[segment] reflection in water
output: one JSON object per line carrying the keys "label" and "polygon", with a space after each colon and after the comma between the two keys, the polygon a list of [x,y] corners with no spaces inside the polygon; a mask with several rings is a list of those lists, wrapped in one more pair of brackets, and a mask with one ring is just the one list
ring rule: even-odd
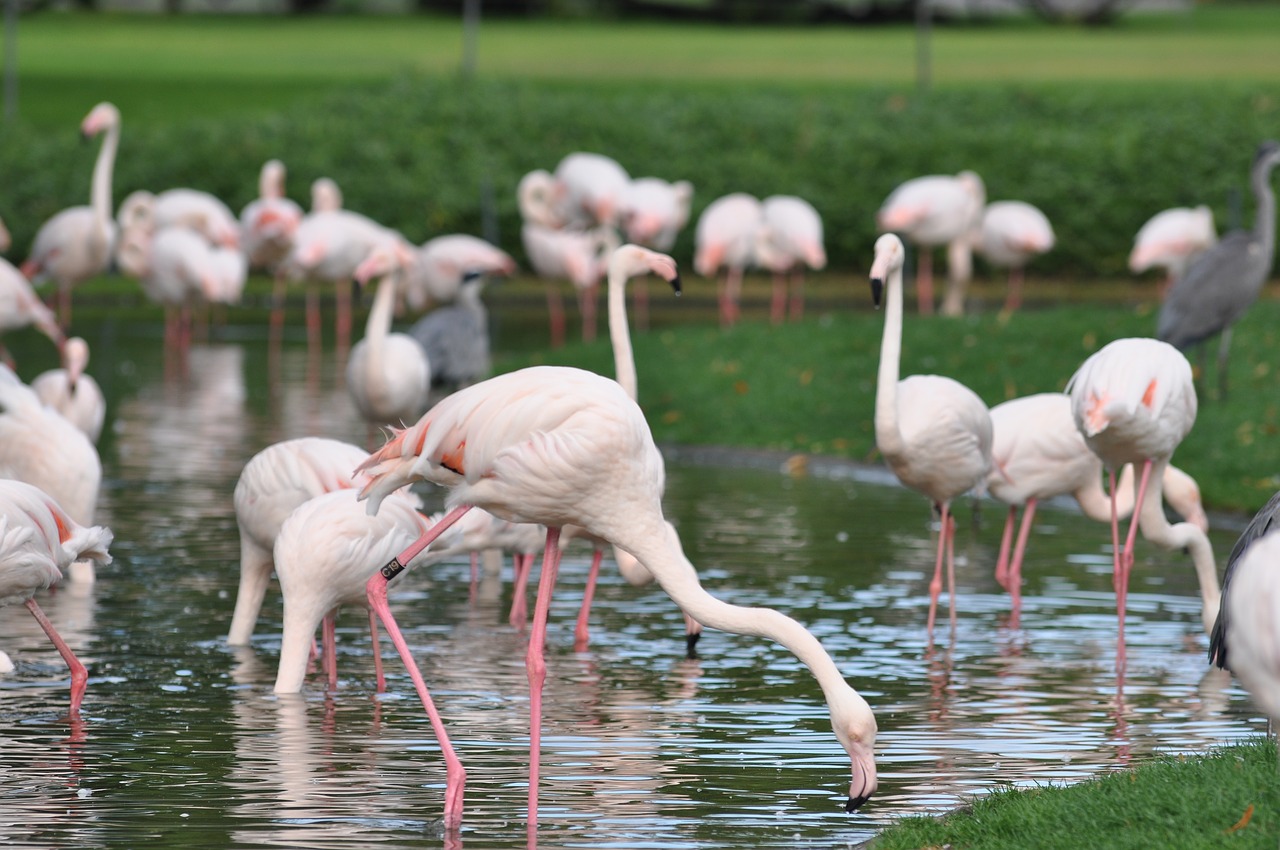
{"label": "reflection in water", "polygon": [[[1128,662],[1122,687],[1116,673],[1110,557],[1088,520],[1048,506],[1040,512],[1018,622],[992,574],[1000,532],[961,517],[957,550],[957,630],[939,629],[931,648],[924,631],[936,528],[923,520],[918,497],[869,477],[810,463],[811,478],[758,469],[695,466],[674,456],[668,463],[667,508],[709,591],[735,604],[779,607],[811,628],[878,713],[880,794],[856,816],[840,811],[850,772],[815,683],[787,650],[747,637],[708,632],[695,662],[683,660],[683,620],[660,589],[631,587],[613,570],[602,571],[593,609],[591,650],[573,653],[573,625],[589,564],[587,552],[568,551],[551,617],[539,846],[715,848],[828,847],[857,843],[904,814],[940,810],[997,786],[1074,781],[1163,752],[1196,751],[1262,730],[1264,722],[1229,676],[1206,665],[1195,576],[1178,555],[1140,546],[1129,597]],[[299,697],[271,693],[280,641],[279,595],[270,594],[252,647],[230,648],[223,641],[238,581],[238,541],[230,496],[244,462],[270,442],[309,434],[362,442],[365,428],[345,394],[334,358],[308,359],[304,346],[285,346],[269,370],[263,341],[195,345],[184,373],[153,362],[157,334],[102,346],[121,362],[137,348],[136,364],[103,382],[115,423],[103,446],[104,490],[99,519],[114,528],[116,561],[93,587],[65,586],[40,602],[91,670],[82,726],[72,729],[64,715],[66,669],[25,610],[0,609],[0,642],[19,666],[0,680],[0,714],[7,731],[0,753],[0,836],[6,847],[138,846],[152,835],[183,835],[203,846],[434,847],[446,779],[434,735],[402,667],[387,648],[388,694],[377,698],[366,618],[353,611],[339,621],[340,688],[328,695],[317,672]],[[464,557],[412,572],[392,604],[468,771],[466,818],[456,847],[524,848],[529,713],[523,635],[505,622],[512,591],[489,569],[472,597],[469,562]],[[1218,530],[1214,544],[1226,552],[1235,532]]]}

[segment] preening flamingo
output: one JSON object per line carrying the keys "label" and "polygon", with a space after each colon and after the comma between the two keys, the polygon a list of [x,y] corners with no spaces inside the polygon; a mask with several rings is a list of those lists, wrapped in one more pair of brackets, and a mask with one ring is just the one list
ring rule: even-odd
{"label": "preening flamingo", "polygon": [[[1015,607],[1020,596],[1021,564],[1038,502],[1066,494],[1074,497],[1086,517],[1103,523],[1111,520],[1111,499],[1102,485],[1103,463],[1090,449],[1075,424],[1070,397],[1064,393],[1041,393],[1013,399],[990,408],[993,431],[993,465],[987,479],[988,494],[1009,506],[996,568],[996,580],[1015,597]],[[1207,532],[1208,523],[1195,479],[1171,464],[1164,471],[1164,496],[1183,518]],[[1133,465],[1124,465],[1116,489],[1117,519],[1127,518],[1134,508]],[[1013,531],[1019,507],[1024,511],[1010,560]]]}
{"label": "preening flamingo", "polygon": [[22,273],[36,286],[46,280],[55,281],[59,291],[59,319],[64,328],[69,327],[71,315],[70,293],[74,286],[106,271],[109,265],[117,230],[112,215],[112,174],[119,141],[121,121],[118,108],[105,101],[96,105],[81,123],[81,133],[87,137],[104,136],[93,170],[90,206],[72,207],[61,211],[42,224],[36,234],[29,257],[21,266]]}
{"label": "preening flamingo", "polygon": [[[338,489],[315,497],[298,506],[282,523],[273,548],[273,558],[283,600],[283,625],[278,673],[274,688],[276,693],[295,693],[301,690],[317,626],[325,620],[325,658],[331,688],[336,686],[336,654],[330,640],[334,615],[341,605],[366,605],[365,585],[381,564],[418,538],[431,523],[417,510],[411,500],[400,498],[387,503],[375,516],[369,514],[353,489]],[[376,618],[370,610],[370,625],[379,693],[384,687]]]}
{"label": "preening flamingo", "polygon": [[1212,247],[1200,253],[1172,285],[1160,309],[1157,326],[1157,337],[1183,351],[1193,346],[1201,346],[1215,335],[1220,335],[1218,358],[1219,397],[1227,397],[1227,362],[1233,326],[1256,301],[1271,273],[1274,259],[1276,231],[1276,200],[1270,184],[1272,172],[1280,162],[1280,142],[1266,141],[1257,149],[1250,172],[1250,178],[1257,205],[1254,227],[1250,231],[1232,230]]}
{"label": "preening flamingo", "polygon": [[1280,536],[1277,532],[1276,520],[1280,513],[1280,493],[1275,493],[1255,515],[1237,540],[1229,556],[1223,576],[1220,608],[1211,633],[1208,659],[1218,667],[1228,669],[1239,678],[1268,716],[1272,725],[1280,723],[1280,643],[1277,639],[1275,624],[1280,621],[1280,596],[1276,580],[1280,575]]}
{"label": "preening flamingo", "polygon": [[465,234],[449,234],[430,239],[414,251],[416,260],[401,272],[406,305],[414,313],[420,313],[433,305],[447,305],[457,300],[465,280],[474,276],[508,276],[516,270],[516,264],[510,255],[481,238]]}
{"label": "preening flamingo", "polygon": [[998,201],[987,205],[983,212],[975,248],[990,264],[1009,269],[1009,288],[1003,311],[1006,316],[1020,307],[1025,276],[1025,267],[1034,257],[1051,250],[1055,243],[1055,235],[1047,216],[1033,205],[1020,201]]}
{"label": "preening flamingo", "polygon": [[780,324],[788,312],[792,321],[802,319],[804,303],[804,269],[819,270],[825,268],[827,260],[824,245],[822,220],[816,209],[807,201],[796,196],[778,195],[765,198],[762,203],[763,223],[755,244],[756,262],[773,274],[773,289],[770,316],[773,324]]}
{"label": "preening flamingo", "polygon": [[610,228],[604,227],[586,231],[557,230],[526,222],[522,228],[522,239],[531,267],[538,276],[547,280],[547,298],[552,348],[564,345],[565,329],[564,311],[557,281],[569,280],[578,295],[583,341],[594,340],[596,331],[596,304],[599,282],[604,272],[609,254],[618,246],[616,233]]}
{"label": "preening flamingo", "polygon": [[[60,348],[64,345],[65,337],[55,315],[40,299],[27,279],[18,269],[0,257],[0,334],[20,329],[32,325]],[[0,341],[0,361],[12,367],[14,359]]]}
{"label": "preening flamingo", "polygon": [[111,530],[98,526],[84,527],[64,511],[52,497],[37,487],[17,480],[0,480],[0,606],[22,603],[26,606],[53,643],[71,671],[70,713],[77,715],[87,686],[87,670],[41,610],[33,595],[61,580],[63,572],[73,561],[88,559],[104,565],[112,561],[108,549],[112,541]]}
{"label": "preening flamingo", "polygon": [[544,651],[549,604],[557,572],[559,529],[574,524],[636,556],[682,609],[705,626],[770,638],[786,646],[810,669],[823,689],[837,738],[850,756],[853,773],[848,808],[853,811],[877,788],[873,754],[876,721],[866,701],[848,685],[818,640],[797,622],[775,610],[728,605],[705,592],[662,513],[663,463],[642,413],[617,382],[583,370],[546,366],[527,368],[492,378],[444,398],[414,426],[399,433],[360,467],[371,476],[362,493],[375,513],[383,497],[411,482],[424,479],[448,487],[450,513],[373,577],[367,586],[370,603],[387,628],[410,673],[440,741],[448,771],[444,825],[450,831],[460,828],[465,775],[407,644],[391,616],[385,594],[386,582],[472,505],[514,522],[543,523],[549,529],[526,661],[530,687],[530,728],[529,829],[536,825],[542,689],[546,673]]}
{"label": "preening flamingo", "polygon": [[63,367],[39,374],[31,383],[31,388],[44,404],[62,415],[78,428],[95,444],[100,436],[105,418],[106,406],[105,398],[96,380],[84,371],[89,363],[89,347],[86,341],[78,336],[67,340],[63,350]]}
{"label": "preening flamingo", "polygon": [[1112,521],[1113,560],[1119,630],[1117,660],[1122,665],[1125,657],[1124,626],[1129,573],[1134,561],[1133,547],[1139,527],[1145,537],[1164,549],[1185,548],[1190,552],[1198,577],[1203,603],[1202,615],[1206,632],[1211,629],[1220,602],[1212,545],[1203,531],[1191,521],[1170,525],[1164,513],[1162,501],[1163,474],[1173,453],[1194,423],[1198,406],[1190,366],[1183,355],[1168,344],[1147,337],[1114,340],[1087,359],[1068,382],[1074,420],[1090,449],[1102,460],[1109,473],[1113,506],[1112,517],[1117,517],[1115,471],[1130,462],[1138,469],[1134,513],[1124,545],[1120,542],[1118,519]]}
{"label": "preening flamingo", "polygon": [[517,188],[517,201],[523,223],[535,225],[552,230],[562,229],[566,222],[561,210],[564,197],[564,188],[556,180],[552,174],[544,169],[537,169],[524,175],[519,182]]}
{"label": "preening flamingo", "polygon": [[1212,211],[1207,205],[1201,205],[1194,208],[1184,207],[1170,208],[1157,213],[1144,223],[1137,233],[1128,261],[1129,268],[1135,275],[1152,268],[1162,268],[1166,271],[1165,289],[1182,274],[1188,263],[1196,256],[1216,243],[1217,237]]}
{"label": "preening flamingo", "polygon": [[695,229],[695,243],[694,270],[703,277],[716,278],[722,327],[730,327],[737,322],[743,276],[747,267],[754,262],[757,235],[763,222],[763,208],[757,198],[745,193],[733,193],[717,199],[707,206],[700,216]]}
{"label": "preening flamingo", "polygon": [[565,216],[565,226],[573,228],[588,228],[616,225],[623,197],[630,182],[630,177],[624,168],[613,159],[602,154],[587,152],[575,152],[567,155],[558,163],[553,176],[562,189],[562,210]]}
{"label": "preening flamingo", "polygon": [[956,175],[931,175],[908,180],[893,190],[879,209],[877,219],[879,230],[900,234],[919,248],[916,289],[919,312],[926,314],[933,313],[932,249],[942,245],[948,247],[948,292],[942,308],[943,315],[959,315],[963,310],[963,286],[972,273],[970,242],[980,221],[986,198],[985,187],[980,177],[972,171],[963,171]]}
{"label": "preening flamingo", "polygon": [[362,416],[371,426],[388,424],[403,425],[416,420],[426,408],[431,385],[431,368],[425,352],[415,339],[407,334],[391,332],[396,290],[406,252],[399,243],[389,243],[374,249],[355,271],[355,279],[364,287],[373,276],[380,276],[373,304],[368,315],[365,336],[351,349],[346,368],[346,383],[349,394]]}
{"label": "preening flamingo", "polygon": [[200,305],[226,302],[230,291],[224,279],[225,270],[217,256],[217,249],[202,235],[185,226],[167,226],[150,233],[138,230],[126,230],[118,254],[118,263],[124,272],[138,278],[146,295],[153,301],[163,306],[165,313],[165,346],[181,353],[188,349],[191,337],[192,309]]}
{"label": "preening flamingo", "polygon": [[899,380],[903,315],[902,304],[904,245],[896,235],[884,234],[875,242],[875,256],[870,275],[873,300],[878,307],[882,291],[887,287],[886,311],[877,382],[875,409],[876,446],[902,484],[927,496],[941,515],[941,525],[930,592],[928,628],[931,637],[942,580],[942,566],[946,559],[951,622],[954,628],[956,620],[953,553],[955,526],[950,510],[950,501],[985,482],[992,463],[993,424],[987,407],[973,391],[951,378],[933,375],[915,375]]}
{"label": "preening flamingo", "polygon": [[272,159],[262,165],[259,178],[259,195],[242,209],[239,219],[240,229],[240,245],[251,268],[274,271],[286,258],[292,246],[293,236],[303,216],[301,207],[285,195],[285,166],[280,160]]}

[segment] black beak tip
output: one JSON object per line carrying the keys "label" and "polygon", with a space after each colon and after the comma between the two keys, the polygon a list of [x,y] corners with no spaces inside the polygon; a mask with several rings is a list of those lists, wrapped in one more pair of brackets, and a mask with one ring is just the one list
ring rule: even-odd
{"label": "black beak tip", "polygon": [[698,659],[696,647],[700,637],[700,633],[695,633],[687,634],[686,639],[686,659]]}
{"label": "black beak tip", "polygon": [[870,280],[873,304],[877,309],[880,305],[884,287],[884,283],[882,279],[878,278],[872,278]]}
{"label": "black beak tip", "polygon": [[850,797],[846,803],[845,808],[845,813],[854,813],[865,803],[870,799],[870,795],[863,795],[858,797]]}
{"label": "black beak tip", "polygon": [[678,273],[670,282],[671,287],[677,296],[682,294],[682,283]]}

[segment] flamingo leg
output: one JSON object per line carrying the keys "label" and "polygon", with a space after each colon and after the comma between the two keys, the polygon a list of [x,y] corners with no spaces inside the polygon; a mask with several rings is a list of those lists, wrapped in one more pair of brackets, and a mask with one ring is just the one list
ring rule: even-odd
{"label": "flamingo leg", "polygon": [[1001,543],[995,571],[995,578],[999,585],[1007,591],[1009,590],[1008,575],[1009,558],[1017,512],[1016,506],[1011,505],[1008,512],[1001,539]]}
{"label": "flamingo leg", "polygon": [[24,603],[42,629],[50,639],[69,668],[71,677],[71,691],[70,712],[73,716],[78,714],[87,686],[87,670],[60,635],[33,598],[28,598]]}
{"label": "flamingo leg", "polygon": [[949,514],[949,505],[943,505],[943,531],[946,542],[947,572],[947,580],[949,600],[949,613],[951,630],[953,637],[957,627],[956,595],[955,588],[954,543],[956,533],[956,525],[954,517]]}
{"label": "flamingo leg", "polygon": [[726,276],[726,303],[729,311],[728,320],[729,327],[734,325],[740,316],[740,303],[744,272],[742,267],[729,267]]}
{"label": "flamingo leg", "polygon": [[277,270],[273,277],[272,309],[270,314],[269,325],[273,340],[278,340],[283,328],[285,299],[287,282],[285,276],[281,271]]}
{"label": "flamingo leg", "polygon": [[785,317],[785,312],[787,289],[787,280],[785,272],[773,272],[773,281],[770,311],[770,319],[772,324],[777,325],[782,323]]}
{"label": "flamingo leg", "polygon": [[563,347],[565,340],[565,320],[563,302],[558,289],[554,283],[548,283],[546,292],[550,330],[550,344],[553,349]]}
{"label": "flamingo leg", "polygon": [[336,314],[335,321],[335,330],[337,351],[344,354],[350,347],[352,321],[353,281],[348,278],[336,282],[335,287]]}
{"label": "flamingo leg", "polygon": [[1015,610],[1020,609],[1021,591],[1021,572],[1023,559],[1037,505],[1037,500],[1033,498],[1027,500],[1013,555],[1009,576],[1009,590],[1012,596]]}
{"label": "flamingo leg", "polygon": [[525,626],[527,619],[527,587],[533,559],[533,554],[515,555],[512,562],[515,569],[515,579],[513,583],[513,599],[508,620],[510,625],[519,630]]}
{"label": "flamingo leg", "polygon": [[306,293],[305,311],[307,330],[308,346],[311,351],[319,351],[321,346],[321,324],[318,294],[313,286],[308,285]]}
{"label": "flamingo leg", "polygon": [[803,269],[798,269],[791,273],[789,316],[790,321],[799,321],[803,318],[805,298],[804,294],[805,282],[805,275]]}
{"label": "flamingo leg", "polygon": [[1009,272],[1008,293],[1002,312],[1006,316],[1020,308],[1022,300],[1022,293],[1025,275],[1022,267],[1012,267]]}
{"label": "flamingo leg", "polygon": [[536,827],[537,817],[542,705],[542,693],[546,677],[545,646],[550,603],[559,565],[560,553],[558,542],[560,528],[553,527],[548,529],[546,546],[526,658],[527,675],[530,689],[530,773],[528,797],[528,823],[531,831]]}
{"label": "flamingo leg", "polygon": [[385,692],[385,677],[380,648],[380,640],[377,616],[371,608],[369,614],[369,621],[376,680],[376,692],[380,694]]}
{"label": "flamingo leg", "polygon": [[921,315],[932,315],[934,311],[933,292],[932,253],[931,248],[923,247],[918,251],[917,292],[918,309]]}
{"label": "flamingo leg", "polygon": [[328,682],[328,686],[331,691],[337,689],[336,629],[336,609],[327,613],[322,620],[322,630],[323,660]]}
{"label": "flamingo leg", "polygon": [[[930,604],[927,625],[928,635],[932,638],[936,616],[937,603],[942,589],[942,571],[946,540],[946,526],[945,521],[946,513],[943,513],[944,520],[938,541],[935,563],[935,571],[929,587],[930,593]],[[938,510],[943,510],[940,505]]]}
{"label": "flamingo leg", "polygon": [[583,600],[576,623],[574,648],[575,652],[582,652],[587,649],[589,638],[588,618],[598,578],[603,552],[601,548],[596,548],[594,553],[585,588]]}
{"label": "flamingo leg", "polygon": [[579,303],[582,322],[582,338],[584,342],[594,341],[597,329],[597,315],[598,285],[592,285],[579,292]]}

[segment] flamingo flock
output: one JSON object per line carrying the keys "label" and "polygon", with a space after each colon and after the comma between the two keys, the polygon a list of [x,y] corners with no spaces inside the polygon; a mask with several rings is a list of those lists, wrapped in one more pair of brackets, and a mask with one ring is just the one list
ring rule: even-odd
{"label": "flamingo flock", "polygon": [[[515,272],[512,256],[474,236],[448,233],[416,246],[396,231],[345,207],[336,182],[316,180],[308,213],[286,196],[284,162],[270,159],[258,174],[258,196],[237,216],[215,196],[190,188],[134,193],[111,215],[112,170],[121,132],[120,112],[104,102],[83,119],[82,133],[103,138],[91,180],[91,205],[64,210],[40,228],[22,268],[0,264],[0,331],[33,325],[57,347],[63,366],[24,384],[10,364],[0,364],[0,605],[24,604],[71,669],[70,712],[79,714],[88,672],[38,608],[36,595],[110,560],[111,530],[93,525],[103,470],[94,445],[103,431],[106,406],[82,338],[68,335],[72,288],[115,264],[166,310],[166,345],[179,353],[190,343],[193,310],[238,302],[250,268],[275,279],[274,329],[279,329],[284,288],[297,281],[308,287],[307,338],[316,345],[321,335],[315,288],[331,285],[338,305],[335,334],[351,402],[369,426],[390,428],[381,446],[304,436],[268,445],[247,461],[231,499],[241,540],[239,587],[226,643],[250,644],[274,571],[284,605],[275,692],[300,692],[318,651],[330,692],[339,689],[333,615],[343,605],[367,608],[379,691],[386,686],[377,645],[380,627],[390,636],[439,740],[445,771],[443,828],[456,833],[463,821],[466,770],[387,598],[405,571],[464,554],[494,549],[512,553],[516,587],[510,622],[527,634],[529,733],[527,818],[537,826],[548,625],[563,546],[577,538],[595,550],[575,633],[575,650],[586,651],[592,592],[606,549],[629,584],[655,583],[684,614],[689,653],[704,627],[773,640],[795,655],[823,698],[834,736],[851,763],[846,811],[857,811],[878,788],[876,715],[813,632],[779,609],[733,605],[705,590],[664,505],[665,465],[640,405],[625,290],[653,274],[681,292],[677,261],[668,253],[691,216],[692,184],[653,177],[634,179],[616,161],[597,153],[571,152],[551,171],[530,171],[517,188],[525,252],[538,275],[576,287],[586,340],[594,333],[596,289],[605,280],[614,377],[562,366],[535,366],[489,377],[487,356],[453,354],[488,330],[477,281]],[[1230,558],[1222,590],[1196,481],[1170,461],[1194,425],[1198,402],[1190,365],[1174,345],[1148,338],[1115,339],[1086,358],[1060,391],[988,406],[974,391],[948,375],[901,375],[907,242],[920,249],[915,292],[921,314],[933,311],[931,249],[947,246],[949,282],[941,313],[962,313],[973,250],[1011,274],[1006,314],[1020,307],[1023,267],[1055,244],[1047,215],[1022,201],[987,202],[983,179],[966,171],[908,180],[881,207],[869,276],[873,303],[886,305],[872,421],[879,453],[901,483],[927,497],[939,520],[924,630],[932,641],[945,571],[951,629],[958,623],[952,504],[968,492],[985,492],[1010,507],[994,571],[1018,615],[1022,565],[1038,502],[1069,494],[1089,517],[1109,522],[1118,631],[1116,665],[1124,667],[1126,600],[1138,535],[1162,548],[1187,550],[1199,583],[1202,619],[1217,664],[1231,664],[1272,715],[1280,711],[1273,623],[1276,608],[1274,504],[1260,514]],[[718,283],[720,325],[739,322],[743,274],[755,267],[772,274],[771,323],[804,319],[803,274],[826,267],[822,216],[799,196],[731,193],[708,203],[697,220],[693,269]],[[1130,263],[1135,272],[1158,265],[1184,275],[1195,250],[1212,254],[1213,224],[1196,211],[1154,220],[1141,231]],[[398,310],[418,314],[433,307],[442,315],[422,340],[393,330]],[[352,298],[377,280],[363,336],[352,343]],[[1254,168],[1259,197],[1270,201],[1269,176],[1280,148],[1265,145]],[[537,548],[543,556],[531,619],[525,611],[524,590]],[[412,486],[440,488],[446,511],[428,516]],[[564,342],[563,310],[549,287],[552,346]],[[1274,211],[1263,206],[1256,229],[1268,250],[1274,240]],[[448,367],[447,389],[434,398],[432,376],[448,362],[484,364]],[[56,284],[56,314],[31,288],[47,280]],[[1199,226],[1200,237],[1176,235],[1180,218]],[[1171,524],[1163,511],[1166,498],[1183,520]]]}

